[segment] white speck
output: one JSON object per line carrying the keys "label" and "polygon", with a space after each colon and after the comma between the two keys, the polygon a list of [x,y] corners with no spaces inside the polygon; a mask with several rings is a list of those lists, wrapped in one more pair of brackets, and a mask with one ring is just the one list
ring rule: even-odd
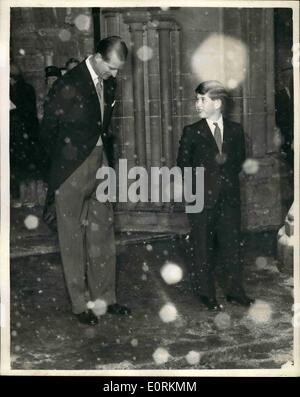
{"label": "white speck", "polygon": [[250,159],[246,159],[243,165],[243,169],[244,173],[248,175],[252,175],[257,173],[259,169],[259,163],[257,160],[248,158]]}
{"label": "white speck", "polygon": [[153,56],[153,52],[152,48],[151,48],[147,46],[141,46],[137,51],[137,55],[140,60],[144,62],[149,61]]}
{"label": "white speck", "polygon": [[159,26],[159,21],[157,20],[152,20],[154,21],[149,21],[148,24],[150,27],[154,27],[154,28]]}
{"label": "white speck", "polygon": [[276,126],[275,125],[274,134],[273,141],[274,145],[278,148],[280,148],[284,141],[283,137],[282,137],[280,129]]}
{"label": "white speck", "polygon": [[144,272],[148,272],[149,270],[149,266],[145,263],[144,262],[142,268]]}
{"label": "white speck", "polygon": [[168,284],[173,284],[177,283],[181,280],[183,276],[183,272],[181,268],[181,267],[174,263],[166,263],[161,269],[161,275],[164,281]]}
{"label": "white speck", "polygon": [[[246,75],[245,71],[247,56],[247,47],[241,40],[222,34],[210,34],[208,38],[202,41],[190,58],[192,72],[194,72],[200,81],[211,80],[217,80],[224,84],[228,88],[232,88],[235,84],[234,88],[244,80]],[[219,67],[224,61],[224,53],[225,55],[225,63],[224,68]],[[222,46],[222,51],[220,51],[220,46]]]}
{"label": "white speck", "polygon": [[167,362],[169,360],[170,356],[169,352],[165,349],[160,347],[156,349],[152,356],[156,364],[163,364]]}
{"label": "white speck", "polygon": [[147,280],[147,275],[145,274],[144,273],[141,277],[142,280],[145,281]]}
{"label": "white speck", "polygon": [[249,318],[256,323],[265,323],[271,320],[272,313],[271,305],[264,301],[260,300],[256,300],[254,304],[249,308],[248,314],[248,318]]}
{"label": "white speck", "polygon": [[96,299],[94,303],[95,304],[92,310],[96,316],[100,316],[105,314],[107,310],[107,305],[106,301],[100,299]]}
{"label": "white speck", "polygon": [[14,338],[15,337],[17,336],[17,331],[13,330],[11,334]]}
{"label": "white speck", "polygon": [[224,313],[218,313],[214,319],[214,322],[217,327],[217,328],[222,329],[226,329],[230,327],[231,323],[231,318],[228,314]]}
{"label": "white speck", "polygon": [[70,41],[71,37],[71,33],[70,31],[65,29],[61,29],[58,35],[59,39],[64,42]]}
{"label": "white speck", "polygon": [[19,49],[19,54],[24,56],[26,53],[24,49]]}
{"label": "white speck", "polygon": [[95,302],[91,301],[87,302],[87,308],[89,309],[93,309],[95,306]]}
{"label": "white speck", "polygon": [[24,223],[26,228],[30,230],[36,229],[38,227],[39,223],[39,219],[34,215],[29,215],[25,218]]}
{"label": "white speck", "polygon": [[151,244],[147,244],[146,247],[147,251],[149,251],[149,252],[153,250],[153,248]]}
{"label": "white speck", "polygon": [[166,323],[170,322],[175,321],[178,315],[177,309],[176,309],[175,305],[171,303],[166,303],[161,309],[159,313],[159,315],[162,321]]}
{"label": "white speck", "polygon": [[18,352],[21,350],[21,347],[17,345],[16,347],[15,345],[15,351]]}
{"label": "white speck", "polygon": [[131,345],[134,347],[138,346],[138,340],[137,339],[133,339],[131,342]]}
{"label": "white speck", "polygon": [[204,353],[202,353],[195,351],[190,351],[185,357],[187,362],[191,365],[195,365],[199,364],[201,358],[203,354]]}
{"label": "white speck", "polygon": [[91,24],[91,20],[90,16],[84,14],[80,14],[74,19],[74,23],[78,30],[84,31],[88,31],[90,28]]}
{"label": "white speck", "polygon": [[262,269],[266,268],[267,264],[267,259],[264,257],[257,257],[255,262],[258,269]]}

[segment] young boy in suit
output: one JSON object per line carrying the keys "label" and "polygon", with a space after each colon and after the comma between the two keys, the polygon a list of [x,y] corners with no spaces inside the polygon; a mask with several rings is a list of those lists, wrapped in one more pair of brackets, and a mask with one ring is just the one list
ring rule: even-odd
{"label": "young boy in suit", "polygon": [[255,301],[248,297],[244,291],[242,279],[242,264],[240,258],[240,193],[239,176],[245,157],[245,146],[243,129],[240,124],[225,119],[222,114],[227,96],[227,92],[219,81],[210,80],[201,83],[196,89],[196,109],[201,119],[195,123],[185,127],[180,143],[177,164],[182,170],[186,167],[193,167],[193,178],[196,178],[195,167],[204,167],[204,210],[198,213],[188,214],[191,227],[192,259],[191,277],[193,288],[202,303],[210,310],[221,310],[222,306],[218,303],[216,296],[214,274],[214,241],[216,236],[218,241],[219,256],[227,273],[226,297],[228,302],[234,302],[244,306],[248,306]]}

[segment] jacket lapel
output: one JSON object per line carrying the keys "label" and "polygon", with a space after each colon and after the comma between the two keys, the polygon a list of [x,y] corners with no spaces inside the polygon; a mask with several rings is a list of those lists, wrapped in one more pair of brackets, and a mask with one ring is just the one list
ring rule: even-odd
{"label": "jacket lapel", "polygon": [[97,122],[101,121],[101,113],[100,104],[97,92],[92,78],[86,64],[85,60],[81,62],[81,64],[77,67],[81,69],[81,73],[82,77],[81,81],[76,82],[77,85],[80,85],[81,89],[82,94],[83,92],[83,97],[86,100],[90,101],[90,105],[94,107],[96,115]]}
{"label": "jacket lapel", "polygon": [[229,127],[228,124],[227,120],[224,117],[223,120],[223,142],[222,151],[223,153],[227,153],[229,152],[229,148],[231,140],[231,132]]}
{"label": "jacket lapel", "polygon": [[110,104],[109,88],[108,81],[106,80],[104,80],[103,90],[104,92],[104,109],[103,122],[104,124],[105,116],[107,114],[108,106],[109,102]]}
{"label": "jacket lapel", "polygon": [[202,137],[206,140],[208,144],[214,148],[216,152],[218,152],[218,148],[216,142],[210,129],[206,120],[207,119],[201,119],[199,123],[199,130],[201,137]]}
{"label": "jacket lapel", "polygon": [[104,110],[103,125],[105,128],[110,119],[112,110],[112,106],[115,98],[115,86],[114,79],[107,79],[109,80],[104,80]]}

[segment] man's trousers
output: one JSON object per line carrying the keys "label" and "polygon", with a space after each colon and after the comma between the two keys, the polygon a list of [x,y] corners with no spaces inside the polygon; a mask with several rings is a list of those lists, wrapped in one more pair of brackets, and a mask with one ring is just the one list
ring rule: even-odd
{"label": "man's trousers", "polygon": [[116,256],[113,213],[112,205],[108,202],[104,203],[99,202],[96,197],[96,190],[99,183],[96,179],[96,172],[103,165],[107,164],[103,146],[96,146],[89,156],[59,188],[56,192],[55,197],[59,241],[62,261],[66,284],[72,304],[72,309],[75,314],[79,314],[87,309],[87,290],[89,294],[88,299],[94,300],[99,299],[106,301],[107,306],[116,302],[115,289],[115,278]]}

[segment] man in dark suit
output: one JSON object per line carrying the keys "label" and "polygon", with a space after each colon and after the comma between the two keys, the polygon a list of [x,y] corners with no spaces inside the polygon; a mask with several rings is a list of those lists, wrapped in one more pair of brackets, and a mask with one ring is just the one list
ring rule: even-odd
{"label": "man in dark suit", "polygon": [[[64,273],[68,291],[71,299],[73,312],[81,323],[93,325],[99,321],[91,309],[97,300],[110,314],[130,314],[130,309],[116,303],[115,280],[116,255],[113,222],[113,210],[110,202],[100,203],[96,197],[96,172],[102,165],[112,165],[109,156],[111,152],[110,147],[111,138],[108,131],[115,99],[116,82],[115,77],[125,62],[128,50],[121,38],[116,35],[102,40],[97,45],[96,52],[67,73],[54,84],[45,103],[44,115],[41,133],[51,159],[51,164],[48,182],[48,192],[44,216],[48,224],[53,224],[56,219]],[[88,297],[92,302],[87,305]],[[88,291],[89,297],[85,296]]]}
{"label": "man in dark suit", "polygon": [[201,83],[196,89],[196,107],[201,120],[184,128],[183,135],[180,142],[177,164],[183,171],[184,167],[193,167],[193,190],[195,185],[196,167],[204,167],[204,208],[202,212],[188,215],[191,226],[192,254],[192,261],[191,278],[194,290],[204,305],[211,310],[219,310],[223,307],[217,302],[215,290],[213,256],[215,236],[217,237],[220,257],[227,273],[227,300],[246,306],[248,306],[254,301],[245,294],[242,282],[242,268],[240,258],[240,196],[239,175],[245,156],[244,134],[241,125],[227,120],[222,115],[222,111],[227,95],[225,89],[219,82],[212,80]]}
{"label": "man in dark suit", "polygon": [[29,84],[25,81],[20,69],[17,65],[11,63],[10,72],[10,100],[13,105],[10,114],[10,154],[11,176],[11,187],[12,197],[18,200],[13,203],[14,206],[29,205],[33,205],[36,198],[36,181],[40,176],[40,157],[38,127],[39,127],[36,104],[36,95],[33,86]]}

